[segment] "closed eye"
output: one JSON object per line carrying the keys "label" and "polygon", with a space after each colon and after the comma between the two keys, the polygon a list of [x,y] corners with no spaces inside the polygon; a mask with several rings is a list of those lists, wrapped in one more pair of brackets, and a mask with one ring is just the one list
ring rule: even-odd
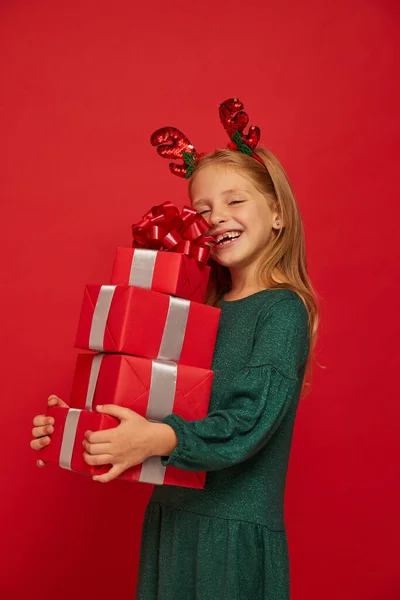
{"label": "closed eye", "polygon": [[[244,202],[244,200],[235,200],[228,203],[230,204],[228,205],[239,204]],[[198,214],[203,215],[212,211],[209,209],[205,209],[207,210],[198,211],[197,210]]]}

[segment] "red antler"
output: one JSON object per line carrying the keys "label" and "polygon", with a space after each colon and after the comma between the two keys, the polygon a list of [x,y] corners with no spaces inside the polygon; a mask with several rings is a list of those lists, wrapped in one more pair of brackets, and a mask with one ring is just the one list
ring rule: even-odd
{"label": "red antler", "polygon": [[[195,163],[198,156],[194,147],[183,133],[174,127],[163,127],[153,133],[150,140],[152,145],[157,147],[157,151],[160,156],[168,159],[172,158],[175,159],[184,158],[184,164],[173,162],[169,164],[170,169],[174,175],[187,178],[193,169]],[[183,154],[187,153],[186,158]]]}
{"label": "red antler", "polygon": [[244,112],[244,104],[237,98],[231,98],[221,103],[219,110],[220,120],[230,139],[238,131],[244,144],[247,144],[253,151],[256,146],[260,138],[260,129],[256,126],[251,126],[246,135],[243,132],[248,123],[249,118],[246,112]]}

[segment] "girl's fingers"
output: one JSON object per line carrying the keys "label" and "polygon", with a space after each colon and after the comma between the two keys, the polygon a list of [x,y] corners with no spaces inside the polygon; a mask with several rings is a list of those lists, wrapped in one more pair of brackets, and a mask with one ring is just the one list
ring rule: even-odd
{"label": "girl's fingers", "polygon": [[45,415],[36,415],[33,420],[33,424],[35,427],[49,425],[54,425],[54,419],[53,417],[49,417]]}
{"label": "girl's fingers", "polygon": [[110,442],[112,438],[115,434],[115,428],[111,429],[98,431],[92,432],[94,431],[86,431],[85,436],[88,442],[97,444],[98,443],[105,443]]}
{"label": "girl's fingers", "polygon": [[114,479],[120,475],[125,469],[120,465],[115,465],[106,473],[101,475],[97,475],[93,476],[93,480],[96,481],[103,482],[101,483],[106,483]]}
{"label": "girl's fingers", "polygon": [[96,465],[100,465],[111,464],[112,459],[113,461],[113,456],[109,454],[93,455],[89,454],[85,451],[83,455],[87,464],[95,466]]}
{"label": "girl's fingers", "polygon": [[45,437],[41,437],[37,439],[31,441],[30,444],[31,448],[35,450],[39,450],[44,447],[48,445],[50,442],[50,437],[46,436]]}
{"label": "girl's fingers", "polygon": [[111,444],[107,443],[101,443],[91,444],[85,440],[84,439],[83,444],[83,445],[87,453],[93,455],[106,454],[110,454]]}
{"label": "girl's fingers", "polygon": [[54,432],[54,428],[51,424],[46,426],[35,427],[32,429],[32,433],[33,437],[38,438],[43,436],[50,435]]}
{"label": "girl's fingers", "polygon": [[46,463],[42,460],[38,460],[37,462],[37,466],[40,467],[44,467]]}
{"label": "girl's fingers", "polygon": [[50,395],[48,399],[48,406],[60,406],[65,408],[69,408],[68,406],[62,399],[55,395]]}

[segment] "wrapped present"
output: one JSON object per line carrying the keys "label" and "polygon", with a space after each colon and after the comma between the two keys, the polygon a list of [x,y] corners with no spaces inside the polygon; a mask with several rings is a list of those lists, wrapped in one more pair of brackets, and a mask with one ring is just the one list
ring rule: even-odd
{"label": "wrapped present", "polygon": [[166,415],[173,413],[178,414],[187,420],[195,420],[203,418],[207,415],[213,378],[213,371],[176,363],[171,361],[163,361],[121,354],[82,354],[78,355],[69,403],[71,407],[89,410],[94,410],[97,405],[114,404],[131,409],[150,420],[161,422]]}
{"label": "wrapped present", "polygon": [[214,237],[205,234],[210,227],[206,220],[192,208],[185,205],[181,211],[169,201],[154,207],[145,214],[140,221],[132,226],[133,248],[118,248],[114,264],[111,283],[119,285],[131,285],[173,295],[197,302],[204,303],[210,269],[206,265],[211,250],[210,245],[215,243]]}
{"label": "wrapped present", "polygon": [[170,360],[193,366],[207,369],[211,366],[221,309],[133,286],[86,285],[76,340],[76,347],[83,349],[87,349],[99,352],[120,352],[155,359]]}
{"label": "wrapped present", "polygon": [[111,279],[111,284],[122,285],[131,285],[144,288],[198,302],[204,303],[207,289],[210,267],[184,254],[147,249],[118,247],[116,252]]}
{"label": "wrapped present", "polygon": [[[83,456],[84,451],[83,444],[86,430],[95,431],[109,429],[118,425],[119,421],[111,416],[75,408],[53,407],[47,409],[46,415],[53,417],[55,422],[50,444],[39,451],[41,459],[46,462],[59,464],[62,468],[92,475],[99,475],[108,471],[112,465],[92,466],[87,464]],[[160,485],[164,484],[195,488],[204,488],[206,473],[181,470],[171,466],[163,467],[160,457],[153,456],[138,465],[124,471],[118,478],[134,482],[140,482]]]}

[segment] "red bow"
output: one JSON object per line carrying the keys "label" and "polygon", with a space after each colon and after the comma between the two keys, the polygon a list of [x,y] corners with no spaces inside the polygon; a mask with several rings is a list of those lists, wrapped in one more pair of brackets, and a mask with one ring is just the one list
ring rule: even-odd
{"label": "red bow", "polygon": [[167,201],[162,204],[155,206],[144,215],[142,220],[132,226],[133,242],[133,247],[171,251],[185,254],[202,263],[207,263],[211,249],[208,243],[215,242],[214,237],[203,235],[209,226],[206,220],[191,207],[185,206],[181,212],[171,202]]}

